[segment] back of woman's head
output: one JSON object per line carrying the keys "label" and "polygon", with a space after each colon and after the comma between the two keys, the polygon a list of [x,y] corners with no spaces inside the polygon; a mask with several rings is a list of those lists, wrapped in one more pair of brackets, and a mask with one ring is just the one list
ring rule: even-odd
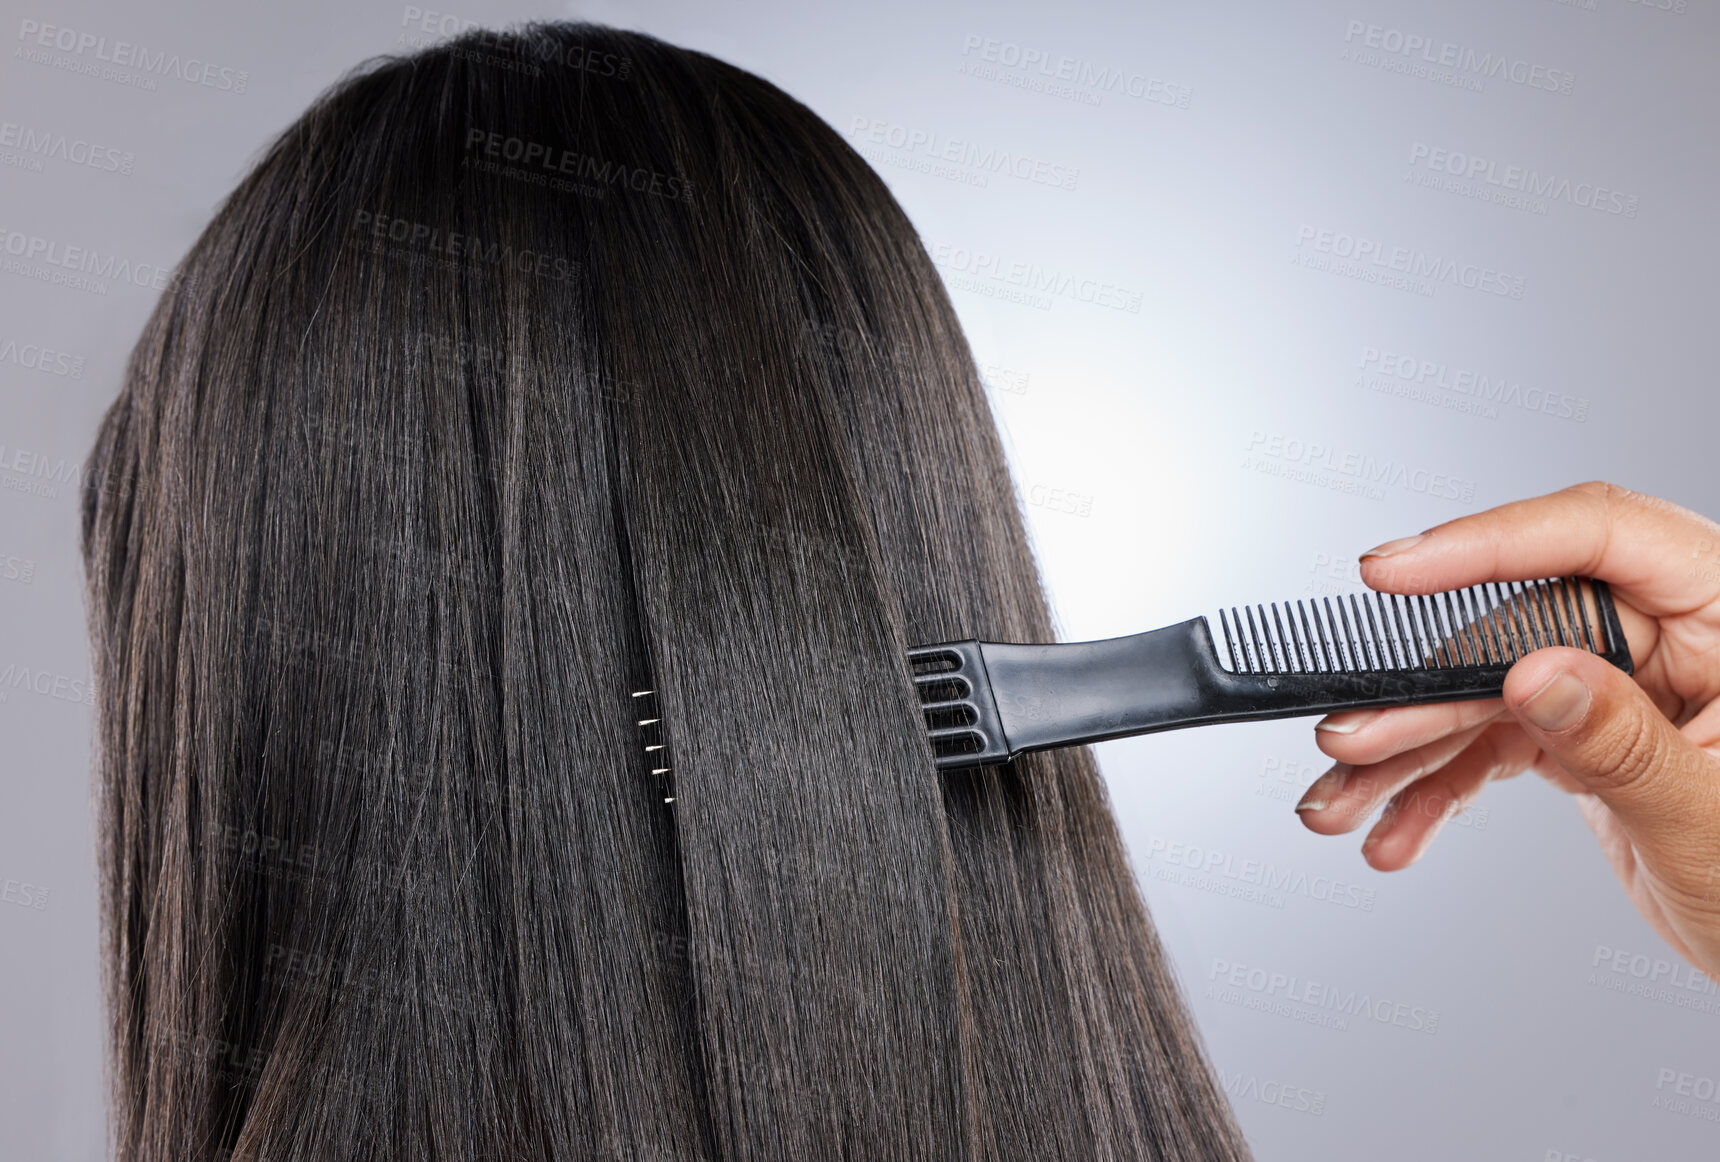
{"label": "back of woman's head", "polygon": [[368,67],[333,89],[271,147],[198,240],[146,328],[93,455],[82,511],[100,695],[103,878],[119,1158],[190,1159],[1237,1158],[1245,1154],[1176,995],[1085,750],[1035,755],[1003,769],[937,774],[902,655],[907,643],[965,637],[1049,641],[1049,620],[976,370],[933,267],[885,186],[823,122],[767,82],[700,54],[595,26],[553,25],[463,39]]}

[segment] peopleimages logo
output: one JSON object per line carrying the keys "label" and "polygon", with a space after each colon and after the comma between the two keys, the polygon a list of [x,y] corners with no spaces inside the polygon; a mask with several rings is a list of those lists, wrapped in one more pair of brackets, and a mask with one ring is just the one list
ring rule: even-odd
{"label": "peopleimages logo", "polygon": [[1350,909],[1372,912],[1377,897],[1373,889],[1250,858],[1240,859],[1227,852],[1173,841],[1156,835],[1149,838],[1144,859],[1159,866],[1156,878],[1280,907],[1287,896],[1296,895]]}
{"label": "peopleimages logo", "polygon": [[60,486],[76,487],[81,481],[81,471],[78,462],[62,458],[55,458],[0,442],[0,487],[50,498],[57,497]]}
{"label": "peopleimages logo", "polygon": [[88,279],[121,281],[152,290],[165,290],[172,274],[169,268],[147,263],[142,263],[84,246],[74,246],[0,226],[0,269],[105,292],[105,285]]}
{"label": "peopleimages logo", "polygon": [[1375,65],[1449,83],[1464,83],[1465,88],[1477,88],[1487,80],[1500,80],[1530,88],[1563,94],[1572,93],[1574,73],[1535,62],[1354,19],[1347,22],[1345,56],[1363,64]]}
{"label": "peopleimages logo", "polygon": [[31,343],[20,344],[16,339],[7,338],[0,341],[0,363],[6,363],[52,375],[74,378],[82,378],[86,358]]}
{"label": "peopleimages logo", "polygon": [[1187,110],[1192,97],[1191,87],[1137,72],[995,38],[969,34],[964,37],[962,73],[1091,105],[1100,105],[1103,93],[1111,93]]}
{"label": "peopleimages logo", "polygon": [[[1640,197],[1590,182],[1583,182],[1518,165],[1503,164],[1479,155],[1418,142],[1411,144],[1410,175],[1443,175],[1532,199],[1562,201],[1577,207],[1626,218],[1637,218]],[[1460,186],[1452,192],[1466,192]]]}
{"label": "peopleimages logo", "polygon": [[927,249],[934,264],[949,274],[954,285],[994,297],[1007,298],[1049,311],[1053,296],[1134,314],[1141,312],[1145,292],[1096,279],[1081,277],[1071,272],[1037,264],[1010,260],[1002,256],[934,241]]}
{"label": "peopleimages logo", "polygon": [[92,679],[74,677],[11,663],[0,669],[0,689],[21,690],[57,700],[94,706],[96,690]]}
{"label": "peopleimages logo", "polygon": [[1591,402],[1586,398],[1535,387],[1525,389],[1520,382],[1505,377],[1452,366],[1441,361],[1365,346],[1359,364],[1366,387],[1395,394],[1407,394],[1398,387],[1433,388],[1489,405],[1502,404],[1553,417],[1585,423]]}
{"label": "peopleimages logo", "polygon": [[849,131],[850,138],[865,143],[922,155],[933,161],[946,162],[979,170],[988,175],[1002,176],[1073,191],[1080,175],[1078,168],[994,147],[983,147],[974,142],[941,134],[934,131],[855,115]]}
{"label": "peopleimages logo", "polygon": [[523,139],[474,126],[468,128],[466,138],[467,155],[480,154],[485,158],[518,166],[520,173],[541,173],[545,175],[562,175],[580,182],[594,183],[593,190],[601,197],[603,191],[616,187],[678,201],[692,202],[692,184],[680,174],[665,174],[642,167],[636,167],[580,153],[571,149]]}
{"label": "peopleimages logo", "polygon": [[378,252],[389,246],[397,257],[413,260],[432,260],[453,268],[469,265],[487,265],[509,268],[525,274],[565,281],[575,278],[579,272],[578,264],[562,256],[526,249],[429,224],[369,211],[358,211],[354,223],[354,232],[360,242]]}
{"label": "peopleimages logo", "polygon": [[1720,1122],[1720,1082],[1713,1077],[1699,1075],[1670,1068],[1661,1068],[1658,1072],[1655,1088],[1657,1092],[1650,1104],[1650,1109],[1679,1114],[1710,1122]]}
{"label": "peopleimages logo", "polygon": [[1270,1078],[1265,1079],[1238,1071],[1233,1074],[1220,1068],[1220,1081],[1227,1094],[1233,1099],[1247,1099],[1314,1116],[1323,1115],[1328,1095],[1324,1092]]}
{"label": "peopleimages logo", "polygon": [[1373,495],[1386,486],[1404,488],[1412,492],[1466,503],[1474,500],[1476,485],[1474,481],[1356,452],[1347,452],[1323,441],[1311,441],[1255,429],[1250,434],[1244,466],[1261,470],[1255,462],[1262,458],[1311,470],[1352,478],[1356,485],[1374,490]]}
{"label": "peopleimages logo", "polygon": [[1286,973],[1215,958],[1209,973],[1209,994],[1224,1002],[1345,1031],[1351,1018],[1432,1035],[1439,1029],[1439,1011],[1371,994],[1365,990],[1336,986]]}
{"label": "peopleimages logo", "polygon": [[1446,284],[1513,299],[1522,299],[1526,282],[1523,277],[1470,262],[1434,255],[1421,250],[1398,246],[1389,246],[1377,240],[1344,232],[1301,225],[1297,235],[1298,254],[1315,253],[1343,260],[1364,272],[1379,270],[1432,284]]}
{"label": "peopleimages logo", "polygon": [[1594,951],[1587,984],[1612,992],[1658,1002],[1704,1015],[1720,1015],[1720,988],[1715,981],[1686,963],[1658,956],[1651,956],[1597,944]]}
{"label": "peopleimages logo", "polygon": [[52,59],[39,59],[35,49],[51,49],[74,58],[81,58],[158,77],[173,77],[188,83],[243,95],[248,84],[248,72],[161,50],[156,52],[143,45],[40,22],[25,18],[21,22],[17,39],[22,43],[14,55],[52,64]]}
{"label": "peopleimages logo", "polygon": [[67,136],[62,133],[21,125],[8,121],[0,121],[0,149],[13,150],[31,158],[53,160],[103,171],[130,175],[134,170],[135,156],[132,152]]}

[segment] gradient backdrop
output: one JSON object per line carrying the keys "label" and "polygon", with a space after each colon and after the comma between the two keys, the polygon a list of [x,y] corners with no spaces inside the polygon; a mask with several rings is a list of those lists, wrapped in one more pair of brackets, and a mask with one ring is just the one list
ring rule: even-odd
{"label": "gradient backdrop", "polygon": [[[882,172],[928,243],[982,363],[1065,638],[1131,633],[1239,603],[1352,591],[1359,551],[1457,515],[1591,478],[1608,479],[1720,517],[1720,406],[1707,350],[1720,252],[1711,218],[1720,166],[1720,15],[1713,0],[1304,0],[1298,3],[871,3],[819,8],[789,2],[478,3],[451,12],[376,0],[256,5],[7,0],[0,79],[0,942],[0,1153],[19,1162],[93,1162],[105,1154],[89,769],[92,721],[74,518],[80,463],[164,278],[263,144],[359,59],[426,43],[470,25],[572,15],[643,30],[757,71],[816,109]],[[1305,720],[1185,732],[1104,745],[1100,755],[1144,891],[1258,1158],[1280,1160],[1697,1160],[1719,1155],[1720,1075],[1720,991],[1679,962],[1632,910],[1570,801],[1532,777],[1494,785],[1409,872],[1381,876],[1360,860],[1359,836],[1320,839],[1298,825],[1291,805],[1325,765]],[[182,61],[177,73],[112,59],[120,41]]]}

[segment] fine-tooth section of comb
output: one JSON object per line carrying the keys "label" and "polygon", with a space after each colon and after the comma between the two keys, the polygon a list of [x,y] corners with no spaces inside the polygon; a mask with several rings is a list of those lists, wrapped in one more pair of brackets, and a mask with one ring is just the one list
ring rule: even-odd
{"label": "fine-tooth section of comb", "polygon": [[1219,660],[1230,673],[1249,675],[1356,673],[1508,666],[1531,651],[1559,644],[1611,656],[1624,648],[1613,616],[1603,616],[1593,581],[1573,576],[1507,583],[1491,582],[1429,595],[1401,595],[1372,592],[1219,610],[1224,647]]}

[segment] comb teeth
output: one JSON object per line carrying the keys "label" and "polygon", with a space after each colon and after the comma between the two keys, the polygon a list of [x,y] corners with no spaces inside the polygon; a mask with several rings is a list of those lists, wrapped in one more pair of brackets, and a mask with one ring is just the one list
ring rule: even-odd
{"label": "comb teeth", "polygon": [[978,642],[960,642],[908,650],[909,666],[935,759],[941,764],[960,765],[967,763],[1000,762],[1008,757],[1008,749],[992,698]]}
{"label": "comb teeth", "polygon": [[1507,666],[1528,652],[1557,644],[1605,654],[1617,648],[1589,583],[1573,576],[1524,582],[1492,582],[1429,595],[1396,595],[1373,592],[1228,610],[1219,611],[1230,672],[1246,674],[1318,673]]}
{"label": "comb teeth", "polygon": [[[668,776],[671,772],[660,712],[657,707],[655,690],[640,690],[631,693],[642,748],[649,763],[650,774],[660,778]],[[664,798],[664,803],[672,803],[675,798],[671,795]]]}
{"label": "comb teeth", "polygon": [[952,650],[910,651],[910,663],[925,722],[935,755],[941,757],[981,751],[986,745],[983,733],[977,729],[979,718],[977,709],[971,700],[974,685],[965,674],[962,656]]}

